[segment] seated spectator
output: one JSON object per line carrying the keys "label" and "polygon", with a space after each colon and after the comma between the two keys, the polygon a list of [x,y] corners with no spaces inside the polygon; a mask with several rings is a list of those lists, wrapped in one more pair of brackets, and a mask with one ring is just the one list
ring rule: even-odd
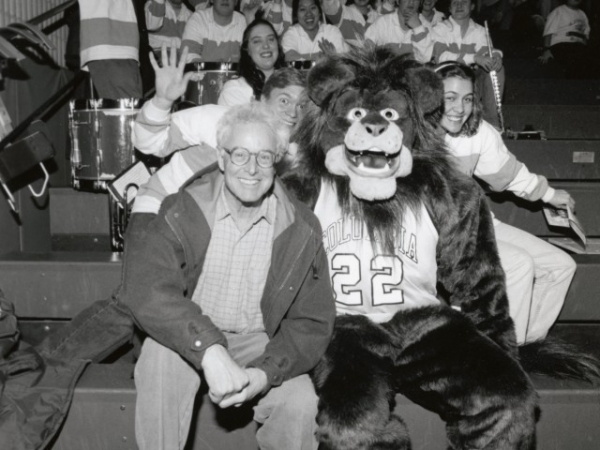
{"label": "seated spectator", "polygon": [[106,99],[143,98],[142,82],[139,66],[139,43],[140,39],[134,7],[132,0],[79,0],[80,12],[80,65],[85,70],[89,70],[92,81],[99,97]]}
{"label": "seated spectator", "polygon": [[546,63],[553,58],[564,70],[567,78],[581,79],[595,75],[597,57],[587,46],[590,34],[590,26],[587,16],[580,8],[581,0],[566,0],[564,4],[559,6],[551,12],[546,21],[543,34],[544,38],[544,51],[540,58],[541,63]]}
{"label": "seated spectator", "polygon": [[[563,209],[575,207],[575,202],[567,191],[552,189],[545,177],[532,173],[508,151],[499,133],[480,116],[481,105],[475,94],[475,72],[464,64],[447,62],[437,69],[444,82],[444,109],[439,123],[446,133],[445,140],[451,155],[456,159],[458,168],[467,175],[475,177],[487,184],[494,192],[509,191],[522,198],[533,202],[541,201],[554,208]],[[521,344],[543,339],[558,317],[576,269],[576,264],[570,256],[560,249],[526,232],[494,219],[494,225],[501,263],[505,272],[510,314],[515,323],[517,342]]]}
{"label": "seated spectator", "polygon": [[423,0],[421,6],[421,11],[419,17],[423,25],[428,28],[431,28],[441,21],[445,20],[445,15],[441,12],[435,9],[435,6],[438,0]]}
{"label": "seated spectator", "polygon": [[249,103],[252,99],[259,100],[261,96],[264,83],[275,70],[285,66],[283,52],[279,44],[278,37],[272,24],[264,19],[257,19],[248,25],[243,35],[239,68],[239,77],[228,81],[224,85],[218,99],[218,104],[229,106]]}
{"label": "seated spectator", "polygon": [[419,15],[418,11],[420,0],[399,0],[397,11],[396,13],[383,15],[376,19],[374,23],[369,26],[365,33],[365,40],[379,46],[384,46],[399,54],[413,54],[418,61],[427,62],[428,32],[419,19]]}
{"label": "seated spectator", "polygon": [[238,62],[240,57],[240,49],[243,33],[246,27],[246,20],[242,14],[234,10],[237,0],[214,0],[211,7],[204,9],[198,9],[192,14],[185,27],[182,39],[182,46],[189,47],[188,62]]}
{"label": "seated spectator", "polygon": [[489,72],[496,70],[499,94],[501,98],[504,90],[504,72],[502,62],[502,52],[498,50],[489,48],[485,28],[475,22],[471,17],[474,7],[473,0],[450,0],[450,17],[432,28],[431,33],[431,48],[433,60],[436,64],[446,61],[457,61],[474,67],[477,78],[477,87],[476,91],[480,93],[483,106],[483,118],[496,128],[500,130],[500,121],[498,115],[493,86]]}
{"label": "seated spectator", "polygon": [[148,33],[149,44],[153,52],[158,57],[164,42],[169,49],[173,46],[179,50],[185,26],[192,13],[183,2],[183,0],[148,0],[145,5],[145,12],[146,26]]}
{"label": "seated spectator", "polygon": [[319,222],[309,209],[290,196],[275,176],[274,164],[281,158],[287,144],[278,131],[278,119],[257,102],[229,110],[217,124],[217,163],[197,174],[182,190],[167,199],[155,217],[149,217],[147,226],[128,229],[123,282],[117,298],[147,335],[135,367],[136,405],[136,438],[139,449],[184,449],[192,421],[196,395],[202,382],[207,384],[209,398],[227,414],[227,408],[253,402],[254,421],[260,422],[256,437],[260,448],[295,450],[317,449],[316,430],[317,397],[308,373],[324,354],[332,333],[335,309]]}
{"label": "seated spectator", "polygon": [[359,45],[364,39],[366,29],[382,14],[394,12],[395,7],[394,0],[390,0],[380,3],[380,10],[377,9],[377,0],[350,0],[345,4],[340,0],[323,0],[323,7],[326,17],[331,23],[339,28],[345,41],[352,45]]}
{"label": "seated spectator", "polygon": [[286,61],[296,61],[303,60],[316,61],[325,53],[347,52],[347,46],[339,29],[332,25],[322,23],[323,12],[319,0],[293,0],[292,10],[293,24],[283,35],[282,44]]}

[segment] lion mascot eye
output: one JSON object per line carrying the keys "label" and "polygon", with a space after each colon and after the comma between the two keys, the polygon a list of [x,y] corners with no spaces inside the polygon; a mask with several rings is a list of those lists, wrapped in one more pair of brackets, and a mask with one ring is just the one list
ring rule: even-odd
{"label": "lion mascot eye", "polygon": [[400,116],[398,112],[395,110],[391,108],[387,108],[381,111],[380,110],[380,115],[389,121],[393,121],[398,120]]}
{"label": "lion mascot eye", "polygon": [[367,115],[367,111],[363,108],[353,108],[348,112],[347,117],[350,121],[358,121],[362,119]]}

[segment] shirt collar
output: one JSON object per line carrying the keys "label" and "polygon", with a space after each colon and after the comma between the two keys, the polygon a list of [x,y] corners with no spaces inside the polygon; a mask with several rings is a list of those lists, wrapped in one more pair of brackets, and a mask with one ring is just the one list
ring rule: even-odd
{"label": "shirt collar", "polygon": [[[253,221],[254,225],[263,218],[271,225],[274,223],[276,214],[277,196],[273,188],[270,193],[265,197]],[[231,212],[225,196],[225,184],[223,184],[220,191],[218,200],[216,205],[215,220],[220,221],[231,215]]]}

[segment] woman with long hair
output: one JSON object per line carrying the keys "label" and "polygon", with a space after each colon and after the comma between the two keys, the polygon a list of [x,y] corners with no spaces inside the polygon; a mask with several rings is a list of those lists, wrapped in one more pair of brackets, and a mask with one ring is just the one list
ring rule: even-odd
{"label": "woman with long hair", "polygon": [[245,30],[243,36],[239,66],[239,77],[230,80],[225,83],[218,99],[218,104],[230,106],[248,103],[253,99],[259,100],[266,80],[275,70],[285,66],[283,54],[276,32],[272,24],[266,20],[259,18],[250,23]]}
{"label": "woman with long hair", "polygon": [[[544,202],[552,208],[563,209],[575,207],[575,202],[567,191],[550,188],[545,177],[531,173],[506,147],[499,132],[481,117],[481,105],[477,94],[474,71],[466,65],[454,62],[446,62],[438,66],[437,70],[444,83],[444,105],[439,117],[439,124],[446,133],[445,140],[451,154],[456,159],[459,170],[484,182],[494,191],[499,192],[507,190],[526,200]],[[511,316],[514,320],[518,344],[544,339],[559,314],[577,266],[570,256],[556,247],[524,231],[501,222],[493,218],[501,263],[506,275],[507,291]]]}

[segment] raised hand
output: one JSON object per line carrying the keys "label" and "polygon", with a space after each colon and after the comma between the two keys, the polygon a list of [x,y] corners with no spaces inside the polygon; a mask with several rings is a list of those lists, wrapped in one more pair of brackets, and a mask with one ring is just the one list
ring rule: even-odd
{"label": "raised hand", "polygon": [[324,38],[322,38],[318,43],[320,50],[326,55],[332,55],[336,53],[336,50],[334,44],[330,41]]}
{"label": "raised hand", "polygon": [[188,52],[188,48],[184,47],[178,62],[177,59],[177,48],[173,45],[170,50],[170,54],[168,56],[166,43],[162,45],[161,52],[161,65],[158,64],[152,52],[150,54],[150,61],[155,73],[155,81],[156,93],[153,101],[157,107],[164,109],[170,109],[174,102],[184,94],[190,79],[196,75],[192,72],[184,74],[185,65]]}

